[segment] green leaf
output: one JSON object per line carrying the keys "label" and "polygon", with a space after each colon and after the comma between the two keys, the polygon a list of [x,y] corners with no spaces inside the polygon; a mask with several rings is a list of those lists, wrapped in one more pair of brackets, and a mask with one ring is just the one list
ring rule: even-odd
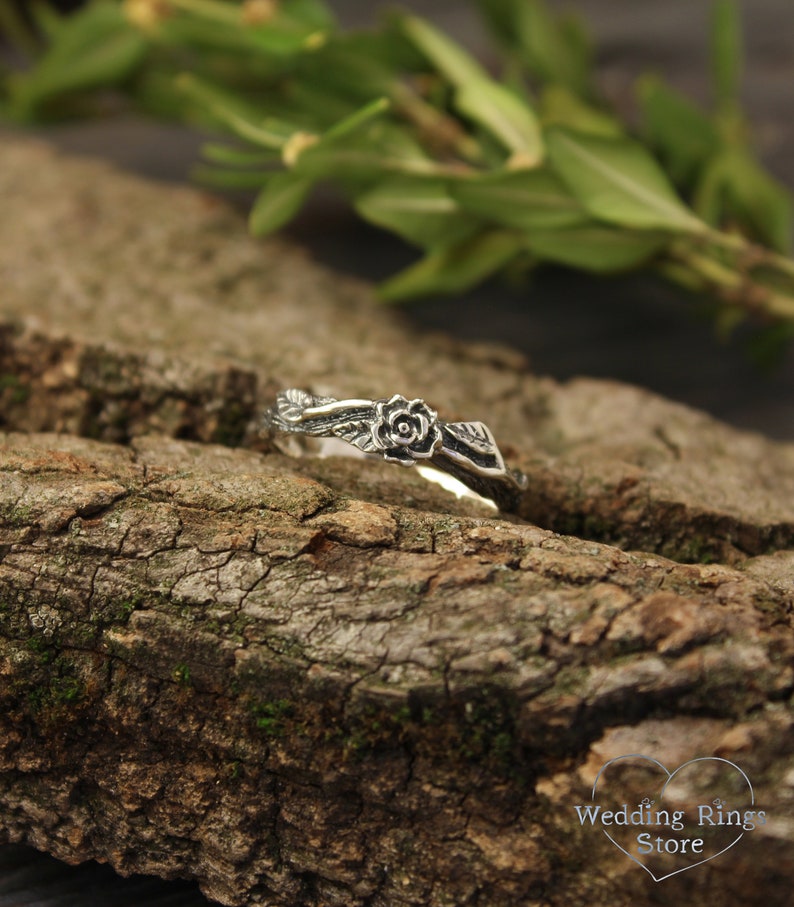
{"label": "green leaf", "polygon": [[213,17],[204,18],[188,12],[166,17],[157,27],[157,39],[159,44],[171,47],[187,47],[205,57],[220,52],[236,55],[241,58],[263,58],[271,61],[295,58],[304,53],[306,41],[311,33],[308,29],[294,24],[290,25],[274,20],[265,26],[245,27],[232,7],[222,4],[225,11],[234,13],[231,18],[224,16],[216,21]]}
{"label": "green leaf", "polygon": [[478,4],[489,27],[503,45],[517,55],[530,72],[546,83],[565,87],[574,94],[585,97],[591,94],[592,52],[589,39],[578,21],[553,15],[546,4],[537,0],[478,0]]}
{"label": "green leaf", "polygon": [[346,140],[348,136],[366,126],[373,120],[381,116],[390,109],[391,104],[388,98],[382,97],[371,101],[338,123],[324,134],[320,141],[320,146],[334,144]]}
{"label": "green leaf", "polygon": [[[318,5],[307,0],[295,0],[274,4],[274,14],[260,22],[247,18],[239,3],[219,2],[215,0],[170,0],[160,21],[150,31],[159,44],[170,46],[186,46],[205,54],[212,54],[221,51],[251,57],[263,56],[282,61],[301,56],[315,44],[323,42],[325,28],[331,27],[332,21],[328,9],[321,17]],[[168,14],[168,6],[175,8]]]}
{"label": "green leaf", "polygon": [[695,194],[695,208],[705,221],[715,227],[737,225],[747,234],[785,254],[790,251],[792,207],[791,195],[787,188],[765,173],[745,149],[727,148],[711,160],[703,172]]}
{"label": "green leaf", "polygon": [[136,73],[130,87],[130,93],[136,109],[156,118],[184,123],[199,129],[218,130],[218,120],[208,112],[202,104],[187,100],[185,95],[178,87],[177,81],[172,70],[150,61]]}
{"label": "green leaf", "polygon": [[241,26],[242,22],[241,12],[239,8],[222,0],[171,0],[171,5],[178,10],[184,10],[190,15],[206,19],[218,25]]}
{"label": "green leaf", "polygon": [[259,111],[240,99],[239,95],[220,86],[189,73],[183,73],[177,77],[176,84],[179,90],[205,110],[221,125],[227,128],[236,136],[261,147],[271,149],[280,149],[295,131],[295,127],[269,118],[264,118]]}
{"label": "green leaf", "polygon": [[290,0],[282,1],[282,14],[300,22],[316,32],[333,30],[336,25],[335,17],[328,3],[323,0]]}
{"label": "green leaf", "polygon": [[436,247],[456,243],[475,232],[480,221],[471,215],[465,213],[451,196],[445,181],[439,180],[397,177],[385,180],[370,191],[355,200],[356,210],[364,219],[393,231],[408,241],[424,247]]}
{"label": "green leaf", "polygon": [[741,27],[738,4],[733,0],[716,0],[713,11],[712,40],[711,50],[714,87],[719,107],[729,108],[738,104],[739,87],[743,57]]}
{"label": "green leaf", "polygon": [[638,94],[642,110],[644,131],[651,146],[656,149],[673,181],[679,185],[689,186],[707,161],[719,147],[719,137],[711,119],[688,99],[655,76],[647,76],[639,81]]}
{"label": "green leaf", "polygon": [[789,254],[791,250],[792,210],[792,199],[789,189],[768,175],[749,154],[737,150],[730,154],[729,193],[737,211],[754,236],[783,254]]}
{"label": "green leaf", "polygon": [[659,232],[638,232],[595,225],[577,228],[543,231],[529,231],[527,245],[530,251],[540,259],[598,273],[611,273],[624,271],[643,265],[669,245],[670,235]]}
{"label": "green leaf", "polygon": [[327,177],[346,172],[346,163],[355,172],[357,159],[361,161],[360,170],[366,169],[362,158],[373,153],[366,135],[356,136],[389,108],[389,101],[383,97],[369,103],[337,123],[320,136],[298,131],[288,139],[283,148],[283,156],[286,164],[297,172],[316,177]]}
{"label": "green leaf", "polygon": [[251,29],[248,33],[251,43],[257,48],[276,57],[294,60],[307,53],[312,53],[312,41],[320,45],[328,38],[321,32],[312,30],[305,25],[291,22],[285,18],[278,17],[265,25]]}
{"label": "green leaf", "polygon": [[479,10],[489,29],[501,44],[509,48],[514,48],[516,44],[516,37],[515,28],[517,8],[523,0],[476,0]]}
{"label": "green leaf", "polygon": [[249,228],[254,235],[260,236],[273,233],[292,219],[302,206],[313,184],[310,179],[290,171],[282,171],[271,176],[257,197],[249,216]]}
{"label": "green leaf", "polygon": [[407,15],[399,18],[398,23],[406,35],[437,69],[456,87],[461,88],[471,83],[486,81],[490,78],[484,68],[459,45],[445,34],[425,20],[417,16]]}
{"label": "green leaf", "polygon": [[54,40],[56,36],[64,26],[66,21],[65,17],[56,10],[51,3],[46,0],[34,0],[29,5],[30,13],[36,27],[44,37],[50,41]]}
{"label": "green leaf", "polygon": [[516,25],[517,35],[523,58],[533,73],[545,81],[564,85],[577,95],[589,95],[590,74],[592,67],[590,46],[582,29],[575,26],[570,21],[566,23],[556,21],[544,0],[521,0],[517,5],[517,18]]}
{"label": "green leaf", "polygon": [[364,34],[339,35],[313,53],[304,55],[299,62],[299,83],[337,95],[347,103],[353,102],[357,106],[378,95],[388,96],[400,74],[394,63],[390,61],[391,45],[386,36]]}
{"label": "green leaf", "polygon": [[630,139],[611,139],[576,133],[555,126],[547,132],[546,141],[552,165],[584,208],[597,219],[619,226],[640,229],[659,229],[690,233],[704,232],[707,228],[679,199],[665,174],[650,154],[638,143]]}
{"label": "green leaf", "polygon": [[[353,112],[361,103],[360,99],[353,103],[336,91],[322,79],[318,80],[307,78],[292,82],[287,89],[288,102],[296,118],[303,122],[310,123],[318,133],[324,132]],[[367,98],[372,96],[367,92]]]}
{"label": "green leaf", "polygon": [[507,87],[493,80],[479,64],[457,44],[428,22],[416,16],[406,16],[401,19],[402,28],[408,36],[446,78],[456,87],[455,102],[459,111],[490,132],[510,152],[522,154],[530,166],[543,158],[542,138],[536,116],[529,106]]}
{"label": "green leaf", "polygon": [[66,94],[91,88],[116,84],[129,76],[143,60],[147,50],[147,42],[126,20],[117,6],[95,2],[69,17],[54,36],[54,41],[32,70],[18,77],[14,83],[14,102],[20,116],[29,116],[45,104]]}
{"label": "green leaf", "polygon": [[285,146],[285,156],[292,167],[297,171],[315,178],[351,178],[365,180],[390,172],[420,175],[437,175],[438,165],[426,156],[420,147],[411,141],[404,141],[402,130],[395,130],[393,123],[379,120],[390,107],[388,100],[381,98],[366,105],[305,146],[295,155],[290,153],[290,145]]}
{"label": "green leaf", "polygon": [[560,82],[579,95],[586,98],[597,94],[593,84],[595,67],[594,62],[593,43],[585,23],[575,14],[564,14],[559,20],[558,26],[561,38],[566,45],[567,65],[570,75],[567,79],[561,72]]}
{"label": "green leaf", "polygon": [[427,295],[460,293],[473,287],[500,270],[521,253],[525,246],[525,240],[520,234],[504,231],[495,231],[481,234],[456,245],[433,251],[418,262],[385,282],[379,289],[379,294],[384,300],[394,302],[403,301]]}
{"label": "green leaf", "polygon": [[405,156],[398,152],[393,154],[378,147],[377,143],[363,138],[330,147],[308,147],[299,156],[293,170],[316,179],[350,180],[363,184],[388,174],[397,174],[434,177],[439,175],[441,169],[428,159],[421,159]]}
{"label": "green leaf", "polygon": [[725,176],[722,155],[717,155],[705,165],[696,184],[693,200],[693,207],[698,216],[705,222],[715,228],[721,223],[726,207]]}
{"label": "green leaf", "polygon": [[455,102],[460,112],[485,128],[512,153],[521,154],[527,165],[532,166],[543,159],[543,143],[537,119],[533,111],[516,95],[508,88],[494,81],[481,79],[462,86],[456,93]]}
{"label": "green leaf", "polygon": [[544,126],[547,127],[555,125],[564,126],[579,132],[608,137],[623,137],[626,131],[617,119],[583,100],[562,84],[551,84],[543,90],[541,101],[541,113]]}
{"label": "green leaf", "polygon": [[503,171],[453,181],[450,185],[450,193],[464,209],[499,224],[521,230],[542,229],[553,229],[581,224],[589,218],[580,205],[557,175],[545,168],[529,170]]}

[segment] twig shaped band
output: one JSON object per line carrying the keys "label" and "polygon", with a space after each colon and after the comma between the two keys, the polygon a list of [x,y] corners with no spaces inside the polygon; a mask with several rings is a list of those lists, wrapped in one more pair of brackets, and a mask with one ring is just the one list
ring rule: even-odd
{"label": "twig shaped band", "polygon": [[477,493],[492,500],[504,511],[514,511],[529,482],[520,471],[507,468],[490,430],[481,422],[441,422],[435,412],[421,399],[410,400],[399,394],[377,400],[353,399],[340,400],[313,395],[303,390],[293,388],[280,392],[273,407],[266,411],[264,421],[266,429],[342,439],[364,452],[407,467],[422,462],[449,473]]}

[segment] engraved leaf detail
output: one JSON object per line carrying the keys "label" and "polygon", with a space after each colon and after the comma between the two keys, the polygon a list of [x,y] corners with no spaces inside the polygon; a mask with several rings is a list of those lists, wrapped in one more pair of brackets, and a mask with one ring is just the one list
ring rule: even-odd
{"label": "engraved leaf detail", "polygon": [[336,427],[334,433],[339,437],[366,453],[375,453],[380,451],[373,437],[371,425],[365,421],[357,421],[341,425]]}
{"label": "engraved leaf detail", "polygon": [[448,424],[446,429],[465,444],[482,453],[493,453],[496,447],[494,439],[489,429],[482,422],[457,422]]}
{"label": "engraved leaf detail", "polygon": [[278,399],[278,411],[280,416],[285,420],[294,422],[299,420],[306,408],[313,405],[314,399],[308,392],[298,389],[292,388],[279,394]]}

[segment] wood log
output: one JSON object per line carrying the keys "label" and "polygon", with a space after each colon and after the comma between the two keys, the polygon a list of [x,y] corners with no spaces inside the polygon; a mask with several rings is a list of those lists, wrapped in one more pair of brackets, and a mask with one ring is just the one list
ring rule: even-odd
{"label": "wood log", "polygon": [[[794,866],[791,694],[794,687],[794,447],[736,431],[699,413],[634,388],[586,379],[563,385],[535,376],[512,351],[418,336],[401,316],[374,307],[368,288],[318,269],[290,246],[249,241],[235,214],[191,191],[153,185],[19,141],[0,148],[0,307],[0,731],[0,841],[31,843],[69,862],[100,858],[120,871],[195,878],[209,896],[227,905],[395,907],[399,905],[636,904],[658,897],[727,905],[786,901]],[[423,395],[447,419],[485,418],[508,457],[531,477],[519,514],[508,518],[386,463],[343,457],[288,456],[257,432],[258,414],[277,388],[293,385],[337,396]],[[574,805],[588,802],[601,765],[626,753],[647,753],[670,767],[707,754],[740,763],[769,819],[719,858],[657,883],[602,834],[580,822]]]}

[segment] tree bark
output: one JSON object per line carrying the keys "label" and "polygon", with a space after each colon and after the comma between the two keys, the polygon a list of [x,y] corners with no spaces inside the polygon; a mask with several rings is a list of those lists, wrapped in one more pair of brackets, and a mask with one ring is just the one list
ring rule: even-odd
{"label": "tree bark", "polygon": [[[657,895],[656,883],[603,835],[580,823],[574,805],[588,801],[600,765],[626,753],[647,753],[670,767],[707,754],[741,763],[770,819],[720,858],[663,881],[664,895],[697,904],[786,900],[794,867],[791,694],[794,687],[794,448],[730,429],[696,412],[633,388],[585,379],[562,386],[536,376],[511,351],[416,336],[399,315],[372,307],[368,289],[312,266],[289,246],[251,242],[233,214],[193,192],[147,184],[19,142],[0,149],[2,330],[0,349],[0,719],[0,839],[31,842],[67,861],[105,859],[119,871],[197,878],[207,895],[229,905],[399,905],[634,904]],[[506,518],[479,502],[456,498],[410,471],[367,459],[288,457],[257,432],[258,414],[277,388],[293,385],[336,396],[423,395],[447,420],[485,418],[510,460],[531,475],[519,515]]]}

